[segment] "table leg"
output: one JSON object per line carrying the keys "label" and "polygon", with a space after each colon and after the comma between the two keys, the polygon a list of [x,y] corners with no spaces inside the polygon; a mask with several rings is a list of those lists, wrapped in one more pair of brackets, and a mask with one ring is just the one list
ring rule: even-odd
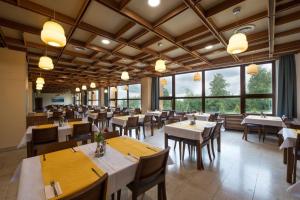
{"label": "table leg", "polygon": [[287,150],[288,149],[284,148],[283,155],[283,163],[286,164],[287,164]]}
{"label": "table leg", "polygon": [[[112,124],[113,131],[117,130],[116,129],[116,125],[114,124]],[[121,136],[121,133],[120,134]]]}
{"label": "table leg", "polygon": [[287,176],[286,178],[288,183],[293,183],[293,164],[294,160],[293,155],[293,148],[287,148]]}
{"label": "table leg", "polygon": [[153,124],[151,121],[151,136],[153,136],[154,135]]}
{"label": "table leg", "polygon": [[181,160],[182,151],[182,141],[179,140],[179,154],[180,162],[182,159]]}
{"label": "table leg", "polygon": [[221,152],[221,136],[220,134],[218,138],[217,136],[217,151],[220,152]]}
{"label": "table leg", "polygon": [[168,134],[165,133],[165,138],[164,136],[165,140],[165,150],[168,146]]}
{"label": "table leg", "polygon": [[197,162],[197,169],[200,170],[204,170],[204,168],[202,160],[202,151],[200,143],[200,141],[197,141],[196,146]]}

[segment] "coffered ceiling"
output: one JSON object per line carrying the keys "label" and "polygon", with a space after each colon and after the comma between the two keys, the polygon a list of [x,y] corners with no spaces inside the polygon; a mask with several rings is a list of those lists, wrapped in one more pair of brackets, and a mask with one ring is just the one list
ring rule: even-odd
{"label": "coffered ceiling", "polygon": [[[260,61],[274,59],[281,55],[300,51],[300,0],[161,0],[159,7],[150,7],[146,0],[4,0],[0,0],[0,42],[3,47],[26,52],[28,64],[29,80],[34,82],[41,73],[45,80],[44,92],[68,90],[93,81],[99,86],[124,84],[120,78],[122,71],[128,71],[130,76],[130,83],[138,82],[142,77],[163,75],[154,70],[155,61],[159,58],[165,59],[167,64],[167,71],[163,74],[171,74],[180,72],[191,71],[250,62],[254,60]],[[66,32],[67,44],[64,48],[58,48],[47,46],[41,41],[40,34],[43,24],[50,19],[53,19],[61,24]],[[245,52],[237,55],[231,55],[226,52],[226,47],[229,39],[236,29],[246,25],[253,25],[254,29],[246,33],[250,48]],[[53,71],[46,71],[38,68],[39,57],[47,52],[48,56],[52,57],[55,67]],[[236,6],[241,8],[239,15],[235,16],[232,11]],[[109,40],[110,44],[103,44],[103,39]]]}

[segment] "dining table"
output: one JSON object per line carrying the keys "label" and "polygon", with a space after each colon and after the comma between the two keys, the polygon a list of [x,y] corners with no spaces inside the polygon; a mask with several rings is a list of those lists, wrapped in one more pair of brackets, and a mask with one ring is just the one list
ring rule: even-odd
{"label": "dining table", "polygon": [[190,121],[193,117],[193,116],[197,119],[195,120],[199,120],[208,121],[211,114],[207,113],[202,113],[196,112],[198,113],[190,113],[186,114],[187,117]]}
{"label": "dining table", "polygon": [[249,131],[246,125],[248,124],[259,125],[263,127],[263,131],[264,131],[264,127],[273,127],[282,128],[286,127],[286,126],[281,117],[273,116],[267,116],[253,115],[249,115],[245,117],[241,123],[241,125],[244,125],[244,131],[243,140],[244,138],[247,142],[247,136]]}
{"label": "dining table", "polygon": [[[144,121],[145,115],[143,114],[138,114],[134,115],[130,115],[120,116],[116,116],[112,117],[110,122],[112,126],[114,132],[116,129],[116,127],[118,127],[120,131],[120,133],[121,135],[124,128],[124,134],[127,134],[126,125],[127,127],[127,122],[129,117],[138,117],[139,119],[139,121],[137,122],[142,123]],[[153,128],[153,126],[150,127]]]}
{"label": "dining table", "polygon": [[154,111],[147,111],[145,115],[150,115],[156,117],[160,117],[162,113],[161,111],[156,110]]}
{"label": "dining table", "polygon": [[110,196],[121,189],[134,180],[137,167],[140,157],[152,155],[162,151],[162,149],[126,136],[122,136],[106,140],[106,146],[104,156],[100,157],[95,157],[95,150],[98,143],[91,143],[73,148],[50,153],[38,156],[27,158],[22,161],[19,174],[19,184],[17,196],[17,200],[45,200],[54,197],[54,189],[50,187],[49,179],[59,187],[59,194],[57,198],[61,198],[72,194],[86,187],[104,174],[108,173],[107,195],[107,199],[110,199]]}
{"label": "dining table", "polygon": [[[88,112],[88,117],[89,117],[95,120],[98,118],[98,113],[96,112],[90,112],[89,114]],[[107,118],[112,118],[113,116],[113,112],[106,112],[107,114]],[[104,112],[99,112],[102,113],[106,113]]]}
{"label": "dining table", "polygon": [[211,122],[205,121],[195,120],[195,124],[191,125],[189,120],[184,120],[186,121],[182,121],[166,125],[164,129],[165,141],[165,148],[169,147],[168,146],[168,140],[176,140],[174,141],[189,140],[195,142],[196,146],[197,162],[197,169],[199,170],[203,170],[204,168],[202,161],[202,158],[201,145],[203,141],[202,134],[205,128],[213,128],[216,126],[216,122]]}
{"label": "dining table", "polygon": [[280,146],[280,149],[283,150],[283,163],[287,165],[286,172],[286,181],[289,183],[293,183],[293,173],[294,159],[293,152],[296,146],[297,135],[300,134],[300,130],[298,129],[286,128],[284,128],[280,130],[278,134],[281,134],[283,139],[283,140]]}

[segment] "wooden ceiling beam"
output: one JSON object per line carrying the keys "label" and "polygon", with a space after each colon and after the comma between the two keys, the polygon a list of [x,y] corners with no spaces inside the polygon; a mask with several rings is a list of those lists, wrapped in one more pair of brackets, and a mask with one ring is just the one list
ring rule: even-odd
{"label": "wooden ceiling beam", "polygon": [[294,21],[299,20],[300,18],[300,11],[295,11],[297,12],[291,13],[291,14],[276,18],[275,25],[277,26],[288,23]]}
{"label": "wooden ceiling beam", "polygon": [[121,0],[119,4],[119,9],[121,10],[127,6],[129,4],[131,0]]}
{"label": "wooden ceiling beam", "polygon": [[276,6],[276,12],[282,12],[288,10],[292,8],[295,8],[296,6],[300,6],[300,1],[298,0],[292,0],[294,1],[287,2],[287,3]]}
{"label": "wooden ceiling beam", "polygon": [[273,57],[274,49],[274,45],[275,25],[275,10],[276,4],[275,0],[268,0],[268,25],[269,43],[269,54],[270,58]]}
{"label": "wooden ceiling beam", "polygon": [[115,38],[118,39],[125,33],[135,26],[135,23],[133,22],[129,22],[123,26],[115,35]]}
{"label": "wooden ceiling beam", "polygon": [[242,2],[246,0],[226,0],[212,7],[205,11],[205,16],[207,17],[211,17],[221,12]]}
{"label": "wooden ceiling beam", "polygon": [[153,37],[147,41],[140,45],[140,46],[142,49],[152,45],[153,44],[154,44],[162,40],[160,37],[156,36]]}
{"label": "wooden ceiling beam", "polygon": [[181,36],[178,36],[175,38],[176,42],[181,42],[186,40],[192,37],[194,37],[202,33],[207,32],[207,28],[205,26],[202,26],[198,27],[192,30],[180,35]]}

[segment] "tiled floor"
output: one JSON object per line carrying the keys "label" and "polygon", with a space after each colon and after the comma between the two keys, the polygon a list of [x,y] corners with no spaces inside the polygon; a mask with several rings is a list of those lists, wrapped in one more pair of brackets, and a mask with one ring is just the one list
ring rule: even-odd
{"label": "tiled floor", "polygon": [[[257,135],[249,135],[249,143],[241,139],[242,135],[238,132],[222,132],[222,152],[217,154],[215,159],[210,164],[206,151],[203,151],[205,171],[197,171],[195,158],[190,158],[187,153],[183,162],[179,161],[178,151],[171,150],[170,155],[175,164],[168,166],[167,179],[167,195],[169,200],[207,200],[211,199],[234,200],[254,199],[277,200],[285,200],[292,199],[286,191],[286,188],[290,185],[285,182],[286,167],[282,162],[282,153],[277,146],[275,138],[268,137],[264,143],[258,141]],[[17,189],[17,181],[10,184],[10,179],[21,159],[25,157],[25,149],[20,150],[0,153],[0,200],[16,199]],[[156,132],[155,136],[146,138],[147,142],[163,147],[164,142],[162,130]],[[156,194],[156,188],[146,193],[141,199],[148,200],[157,199]],[[122,192],[122,199],[130,199],[130,193],[125,188]],[[172,141],[169,145],[173,146]]]}

